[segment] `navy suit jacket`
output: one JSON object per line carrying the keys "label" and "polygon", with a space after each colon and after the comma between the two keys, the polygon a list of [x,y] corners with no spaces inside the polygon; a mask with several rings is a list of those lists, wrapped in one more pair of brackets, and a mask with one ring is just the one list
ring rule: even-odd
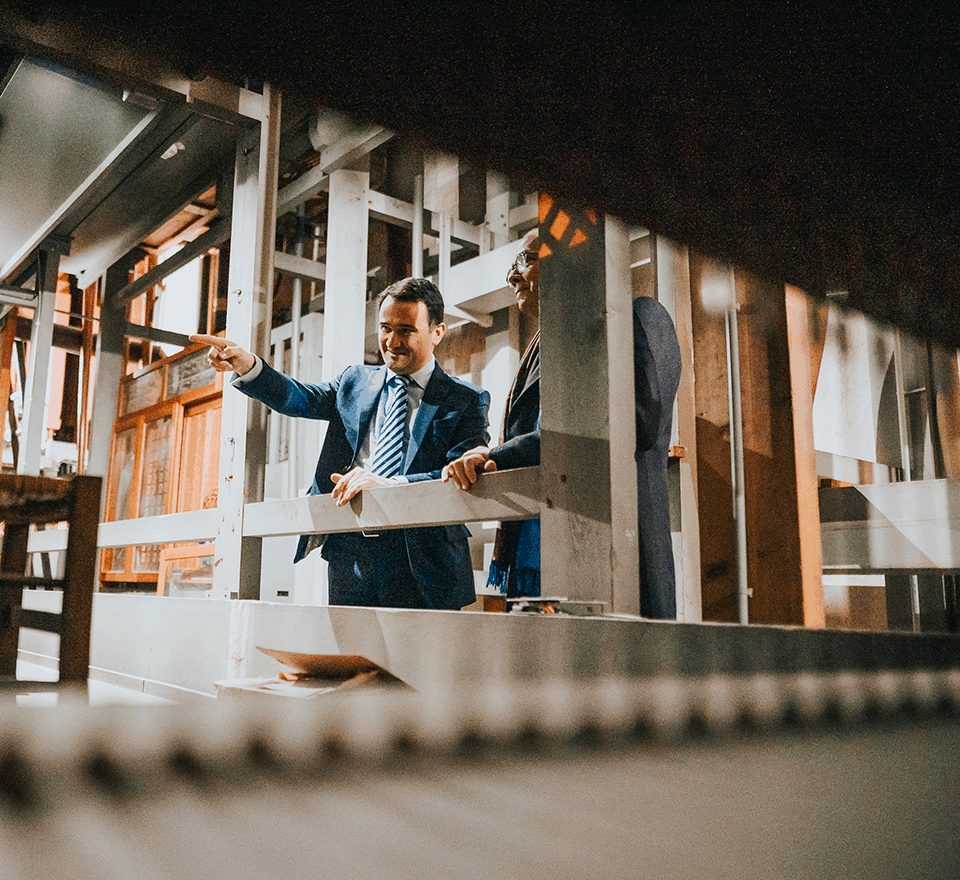
{"label": "navy suit jacket", "polygon": [[[304,383],[289,378],[265,364],[257,378],[234,386],[283,415],[329,421],[309,495],[327,494],[333,491],[332,474],[350,470],[377,410],[377,403],[388,374],[385,366],[349,366],[333,382],[318,384]],[[463,381],[449,376],[437,364],[426,388],[412,428],[402,473],[409,482],[438,479],[443,466],[474,446],[487,444],[489,393]],[[466,539],[470,534],[464,525],[403,529],[412,571],[422,585],[432,608],[459,608],[475,601],[472,567]],[[301,536],[295,562],[307,555],[309,535]]]}

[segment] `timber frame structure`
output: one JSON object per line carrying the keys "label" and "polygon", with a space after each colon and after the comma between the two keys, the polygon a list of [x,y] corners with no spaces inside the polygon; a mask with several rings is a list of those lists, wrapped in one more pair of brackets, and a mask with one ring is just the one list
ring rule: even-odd
{"label": "timber frame structure", "polygon": [[[50,3],[5,5],[4,119],[9,127],[23,105],[44,106],[51,87],[70,88],[71,138],[90,114],[109,105],[112,141],[93,144],[44,197],[26,172],[8,192],[24,201],[4,233],[0,295],[8,311],[32,308],[17,470],[39,473],[51,348],[56,347],[56,293],[63,277],[72,278],[82,326],[68,336],[87,383],[96,362],[95,389],[78,424],[78,470],[108,477],[111,440],[132,344],[185,343],[183,335],[131,320],[126,307],[178,268],[230,246],[216,270],[223,284],[206,308],[208,330],[218,309],[226,336],[283,364],[276,335],[302,339],[301,320],[323,308],[320,380],[369,354],[367,234],[371,219],[405,230],[413,242],[429,236],[433,250],[386,243],[389,270],[433,273],[449,301],[449,323],[464,327],[453,359],[469,357],[471,336],[490,338],[505,306],[502,278],[518,234],[539,222],[544,240],[554,234],[550,295],[543,297],[544,439],[542,468],[488,477],[472,496],[438,484],[368,492],[348,511],[335,510],[328,499],[293,498],[301,480],[287,472],[281,501],[264,497],[273,431],[261,407],[236,394],[222,396],[216,507],[103,522],[98,542],[103,549],[215,540],[212,596],[262,599],[264,540],[300,533],[541,516],[544,532],[544,577],[552,593],[606,602],[616,614],[637,614],[635,489],[631,489],[632,427],[617,402],[631,397],[627,319],[632,296],[653,294],[674,314],[686,366],[678,401],[673,479],[681,619],[825,626],[824,574],[884,577],[881,624],[875,595],[867,612],[846,625],[957,630],[955,480],[960,475],[954,415],[960,408],[954,329],[930,317],[949,296],[953,257],[916,231],[909,260],[860,253],[844,265],[835,249],[854,255],[850,230],[829,249],[788,208],[785,241],[811,233],[809,253],[798,259],[724,199],[695,212],[659,157],[625,182],[632,152],[614,169],[608,140],[598,135],[607,184],[590,168],[575,182],[565,159],[555,168],[540,148],[551,135],[562,144],[557,113],[546,114],[541,135],[511,154],[464,140],[461,161],[439,150],[455,146],[435,122],[420,129],[422,108],[393,112],[369,93],[366,105],[341,79],[340,107],[393,126],[360,121],[328,108],[315,68],[305,87],[248,47],[232,58],[163,36],[166,60],[152,73],[136,63],[141,20],[119,18],[102,40],[83,45],[102,15],[92,3],[84,20]],[[868,430],[876,436],[872,454],[846,454],[815,443],[818,379],[833,342],[857,335],[885,352]],[[278,249],[278,228],[304,223],[302,206],[324,200],[323,260],[303,255],[301,233]],[[946,347],[912,341],[895,330],[864,329],[850,304],[935,335]],[[185,245],[162,264],[143,265],[144,243],[154,236]],[[16,322],[7,317],[0,388],[8,398]],[[289,330],[279,328],[276,284],[283,278],[288,296]],[[370,185],[382,161],[405,181],[380,188]],[[504,383],[511,372],[509,354],[490,377],[470,366],[465,373]],[[888,231],[868,209],[862,220],[883,242]],[[32,549],[54,551],[57,537],[37,533]],[[809,193],[838,185],[808,172]],[[267,26],[260,35],[267,46],[288,32]],[[883,283],[896,287],[899,300],[881,306]],[[219,8],[226,33],[240,27],[230,12]],[[755,201],[759,224],[771,218],[769,204]],[[708,160],[691,152],[690,168],[703,172]],[[474,132],[475,114],[465,111],[461,130]],[[909,287],[920,305],[907,307],[900,292]],[[586,243],[570,247],[575,230]],[[897,442],[885,437],[895,421]]]}

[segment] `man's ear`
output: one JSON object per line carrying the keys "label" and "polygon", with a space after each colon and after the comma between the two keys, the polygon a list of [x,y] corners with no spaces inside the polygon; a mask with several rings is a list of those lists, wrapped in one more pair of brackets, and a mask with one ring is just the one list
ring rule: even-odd
{"label": "man's ear", "polygon": [[433,332],[437,333],[436,339],[434,345],[439,344],[442,339],[446,329],[446,324],[442,322],[433,326]]}

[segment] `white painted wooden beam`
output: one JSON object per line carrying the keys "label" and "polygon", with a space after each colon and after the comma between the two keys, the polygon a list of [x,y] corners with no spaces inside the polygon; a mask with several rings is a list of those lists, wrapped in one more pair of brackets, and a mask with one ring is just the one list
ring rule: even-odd
{"label": "white painted wooden beam", "polygon": [[322,148],[320,164],[285,186],[278,194],[277,209],[278,216],[295,209],[313,196],[329,187],[329,175],[335,171],[349,166],[393,137],[393,133],[378,126],[365,125],[346,132],[335,142]]}
{"label": "white painted wooden beam", "polygon": [[528,195],[524,203],[514,208],[509,211],[509,226],[511,230],[521,229],[525,231],[536,224],[538,217],[538,200],[536,194]]}
{"label": "white painted wooden beam", "polygon": [[211,249],[220,245],[231,236],[231,225],[225,219],[198,237],[139,278],[125,286],[114,294],[113,301],[118,308],[133,300],[138,296],[161,282],[168,276],[198,257],[204,255]]}
{"label": "white painted wooden beam", "polygon": [[274,269],[282,274],[304,281],[326,281],[326,268],[325,264],[292,254],[277,251],[274,255]]}
{"label": "white painted wooden beam", "polygon": [[98,547],[104,548],[215,540],[218,534],[218,518],[216,509],[201,510],[101,523],[98,532]]}
{"label": "white painted wooden beam", "polygon": [[547,596],[559,590],[570,598],[610,602],[617,613],[639,614],[639,571],[633,392],[632,302],[629,273],[629,237],[620,223],[553,202],[545,206],[540,225],[540,242],[553,252],[540,262],[542,468],[542,589]]}
{"label": "white painted wooden beam", "polygon": [[821,535],[824,573],[944,570],[960,571],[960,480],[925,480],[919,481],[820,489],[819,493],[821,520]]}
{"label": "white painted wooden beam", "polygon": [[408,228],[412,228],[414,220],[414,206],[401,200],[370,189],[368,193],[368,209],[371,217],[391,224]]}
{"label": "white painted wooden beam", "polygon": [[326,268],[327,281],[324,305],[323,374],[324,381],[331,381],[349,365],[363,363],[366,313],[368,218],[367,214],[369,173],[340,170],[331,174]]}
{"label": "white painted wooden beam", "polygon": [[244,512],[243,535],[260,537],[314,533],[382,530],[414,526],[432,526],[492,520],[511,520],[533,518],[540,513],[540,468],[525,468],[483,475],[470,492],[461,491],[452,483],[430,481],[362,491],[348,506],[338,507],[332,495],[310,496],[247,505]]}
{"label": "white painted wooden beam", "polygon": [[516,256],[518,243],[512,242],[450,268],[448,286],[442,290],[446,303],[471,313],[487,314],[516,303],[515,294],[506,282],[506,275]]}
{"label": "white painted wooden beam", "polygon": [[17,465],[17,473],[36,475],[40,474],[41,448],[46,436],[46,413],[58,275],[59,253],[53,252],[40,252],[40,268],[37,275],[40,289],[39,298],[32,322],[27,373],[24,382],[23,414],[20,438],[20,453]]}

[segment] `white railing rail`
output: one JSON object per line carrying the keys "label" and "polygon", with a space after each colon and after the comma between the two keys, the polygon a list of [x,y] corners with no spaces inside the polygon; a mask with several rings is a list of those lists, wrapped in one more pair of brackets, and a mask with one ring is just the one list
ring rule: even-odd
{"label": "white railing rail", "polygon": [[[442,525],[471,522],[526,519],[540,516],[540,468],[532,467],[483,475],[470,492],[462,492],[452,483],[433,481],[362,491],[348,506],[338,507],[331,496],[305,496],[293,499],[246,504],[244,508],[242,532],[245,538],[261,538],[310,533],[328,533]],[[217,538],[218,514],[216,508],[188,512],[101,523],[98,535],[98,547],[104,548],[212,540]],[[30,537],[28,552],[52,552],[65,549],[67,532],[59,529],[35,532]]]}

